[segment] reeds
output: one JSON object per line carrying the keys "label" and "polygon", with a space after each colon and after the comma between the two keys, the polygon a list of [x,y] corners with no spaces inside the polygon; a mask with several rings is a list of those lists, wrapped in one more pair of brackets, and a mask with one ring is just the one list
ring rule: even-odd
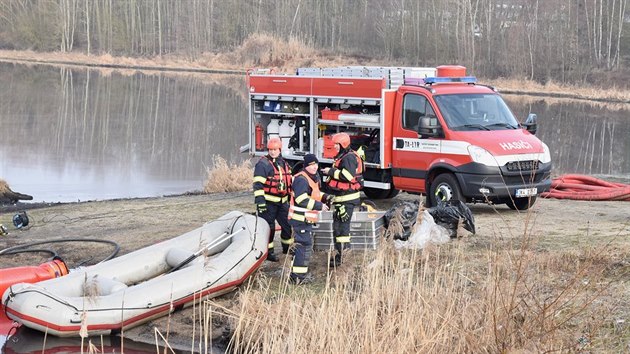
{"label": "reeds", "polygon": [[11,191],[9,187],[7,182],[3,179],[0,178],[0,193],[4,193],[10,191]]}
{"label": "reeds", "polygon": [[556,96],[573,98],[578,99],[626,103],[630,102],[630,93],[626,90],[615,87],[605,88],[599,87],[595,85],[591,86],[559,83],[549,80],[546,84],[541,84],[532,80],[520,78],[502,78],[491,80],[484,80],[485,83],[491,84],[502,90],[508,90],[523,93],[543,93],[547,96],[552,97]]}
{"label": "reeds", "polygon": [[527,226],[523,233],[514,238],[498,235],[485,247],[477,248],[466,242],[458,241],[417,251],[409,250],[395,251],[390,242],[376,252],[366,252],[336,271],[328,271],[326,277],[309,286],[287,286],[283,280],[278,288],[268,281],[259,282],[261,286],[243,291],[240,296],[240,308],[235,310],[234,331],[229,350],[242,353],[315,352],[485,353],[534,352],[592,350],[614,350],[619,348],[598,340],[602,335],[593,333],[611,323],[609,303],[596,301],[609,292],[613,282],[605,277],[604,271],[615,257],[604,250],[561,251],[551,254],[535,250],[539,236]]}
{"label": "reeds", "polygon": [[228,164],[225,159],[217,155],[213,156],[213,168],[207,167],[207,178],[204,184],[204,193],[229,192],[233,192],[250,190],[252,188],[253,174],[253,169],[249,160],[244,161],[240,165],[232,164]]}

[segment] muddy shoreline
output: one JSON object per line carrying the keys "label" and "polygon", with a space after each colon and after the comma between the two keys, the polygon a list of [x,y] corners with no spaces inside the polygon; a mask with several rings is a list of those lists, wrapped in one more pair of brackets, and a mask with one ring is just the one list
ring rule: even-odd
{"label": "muddy shoreline", "polygon": [[[21,203],[0,208],[0,222],[9,228],[9,235],[1,237],[0,249],[37,241],[65,238],[95,238],[114,241],[120,246],[120,255],[179,235],[217,218],[232,210],[254,212],[252,192],[239,193],[193,194],[163,197],[68,203]],[[477,235],[468,234],[452,242],[463,242],[467,248],[486,247],[499,237],[518,239],[527,228],[542,239],[536,248],[543,253],[583,247],[586,243],[589,247],[612,243],[624,258],[629,260],[630,240],[630,217],[627,212],[628,204],[623,202],[584,202],[548,199],[539,199],[531,212],[520,213],[510,210],[505,206],[469,205],[475,218]],[[198,308],[187,308],[175,312],[171,316],[153,320],[138,327],[124,331],[123,337],[155,345],[155,329],[168,334],[169,345],[188,351],[194,339],[198,343],[200,335]],[[110,251],[102,244],[73,244],[55,246],[57,252],[71,267],[87,260],[95,260]],[[211,334],[215,347],[226,345],[231,333],[230,321],[220,316],[213,316]],[[29,254],[0,257],[0,268],[39,264],[46,256]],[[255,276],[263,276],[280,282],[287,266],[286,258],[282,257],[279,263],[266,262]],[[216,306],[237,310],[238,290],[213,300]],[[325,277],[325,254],[315,251],[311,267],[317,279]],[[13,213],[26,209],[31,223],[26,229],[16,230],[11,223]],[[392,200],[376,201],[379,210],[386,210],[399,200],[418,200],[418,196],[402,193]]]}

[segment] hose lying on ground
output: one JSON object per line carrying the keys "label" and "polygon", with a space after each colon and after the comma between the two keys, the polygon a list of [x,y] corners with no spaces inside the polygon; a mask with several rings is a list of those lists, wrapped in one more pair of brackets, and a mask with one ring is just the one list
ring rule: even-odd
{"label": "hose lying on ground", "polygon": [[[22,253],[28,253],[39,252],[48,253],[52,256],[57,256],[56,251],[45,249],[31,249],[30,247],[43,244],[56,243],[78,242],[85,243],[104,243],[113,246],[113,251],[106,257],[97,263],[101,263],[115,257],[120,250],[120,246],[114,241],[90,238],[68,238],[64,239],[57,239],[33,242],[29,243],[6,248],[0,250],[0,256]],[[92,258],[77,264],[75,267],[81,266]]]}
{"label": "hose lying on ground", "polygon": [[599,201],[630,201],[630,185],[622,183],[610,182],[599,179],[591,176],[575,174],[566,174],[552,180],[551,190],[540,195],[545,198],[567,199],[576,200]]}

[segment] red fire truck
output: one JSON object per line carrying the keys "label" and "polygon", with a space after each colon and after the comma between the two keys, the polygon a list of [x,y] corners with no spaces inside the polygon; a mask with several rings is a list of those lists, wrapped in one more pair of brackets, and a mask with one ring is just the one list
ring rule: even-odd
{"label": "red fire truck", "polygon": [[476,78],[466,75],[466,68],[459,66],[441,66],[436,68],[356,67],[314,68],[299,68],[296,74],[280,75],[268,70],[250,70],[247,77],[250,102],[249,115],[249,152],[256,157],[266,155],[266,141],[273,136],[282,139],[282,154],[297,170],[306,153],[315,153],[323,166],[332,163],[335,153],[332,137],[337,132],[346,132],[351,135],[353,148],[365,155],[365,195],[372,199],[391,198],[401,191],[427,194],[427,205],[435,205],[438,200],[456,199],[468,202],[504,203],[513,209],[525,210],[535,203],[537,195],[550,188],[551,157],[548,147],[534,135],[537,127],[535,113],[520,124],[494,87],[476,84]]}

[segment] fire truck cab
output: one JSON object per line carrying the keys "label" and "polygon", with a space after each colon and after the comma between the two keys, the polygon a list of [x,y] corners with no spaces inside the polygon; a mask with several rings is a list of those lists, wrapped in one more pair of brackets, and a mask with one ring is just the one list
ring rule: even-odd
{"label": "fire truck cab", "polygon": [[435,68],[355,67],[320,68],[301,68],[293,75],[279,75],[267,70],[249,70],[247,77],[249,96],[249,152],[256,157],[266,155],[266,141],[273,136],[282,139],[282,156],[298,170],[305,154],[315,153],[323,166],[332,163],[336,154],[331,137],[338,132],[346,132],[352,137],[352,147],[364,156],[365,195],[372,199],[391,198],[401,191],[427,194],[427,205],[434,205],[440,200],[456,199],[468,202],[504,203],[513,209],[525,210],[533,205],[538,194],[550,188],[551,159],[548,147],[536,137],[536,116],[532,114],[520,124],[494,87],[477,84],[474,77],[466,76],[466,68],[459,66],[442,66]]}

